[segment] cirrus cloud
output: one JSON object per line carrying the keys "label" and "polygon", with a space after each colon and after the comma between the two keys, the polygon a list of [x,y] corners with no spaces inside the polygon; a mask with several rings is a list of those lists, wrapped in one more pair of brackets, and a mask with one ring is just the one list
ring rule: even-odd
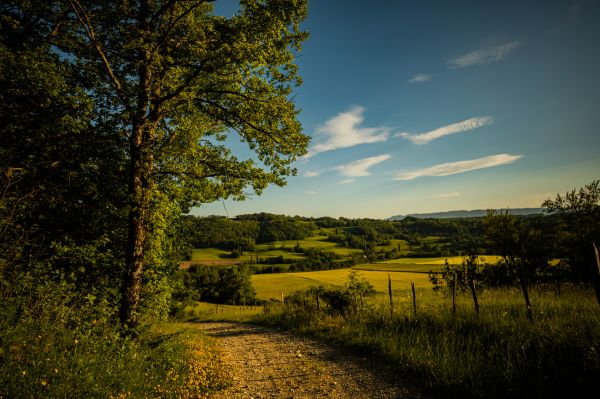
{"label": "cirrus cloud", "polygon": [[305,177],[316,177],[320,176],[320,172],[314,171],[307,171],[302,175]]}
{"label": "cirrus cloud", "polygon": [[361,127],[364,120],[364,107],[357,106],[350,109],[349,111],[338,114],[330,119],[322,125],[317,127],[316,134],[319,142],[311,148],[307,157],[323,152],[337,149],[350,147],[362,144],[382,142],[386,141],[390,134],[390,129],[386,127]]}
{"label": "cirrus cloud", "polygon": [[347,164],[338,166],[332,169],[338,171],[342,175],[350,177],[368,176],[372,174],[367,170],[371,167],[387,160],[392,157],[388,154],[382,154],[384,155],[375,156],[362,159],[351,162]]}
{"label": "cirrus cloud", "polygon": [[482,117],[475,117],[456,123],[441,127],[431,131],[424,133],[413,135],[405,132],[396,134],[395,137],[401,137],[409,140],[415,144],[421,145],[428,143],[441,137],[478,128],[493,123],[493,118],[489,116]]}
{"label": "cirrus cloud", "polygon": [[445,176],[463,173],[470,171],[498,166],[500,165],[512,163],[521,158],[523,155],[497,154],[481,158],[456,162],[444,163],[425,168],[415,170],[407,172],[400,173],[392,180],[411,180],[425,176]]}
{"label": "cirrus cloud", "polygon": [[474,65],[486,64],[499,61],[507,56],[519,46],[519,41],[514,41],[504,44],[475,50],[453,59],[449,60],[446,64],[451,68],[462,68]]}
{"label": "cirrus cloud", "polygon": [[420,73],[415,75],[410,79],[407,81],[410,83],[421,83],[430,81],[433,76],[433,75],[422,73]]}

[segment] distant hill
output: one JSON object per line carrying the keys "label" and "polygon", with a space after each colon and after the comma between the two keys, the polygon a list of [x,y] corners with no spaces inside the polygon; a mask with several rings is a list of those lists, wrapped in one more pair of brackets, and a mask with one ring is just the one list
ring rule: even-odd
{"label": "distant hill", "polygon": [[[397,215],[387,218],[388,221],[395,221],[402,220],[407,217],[424,218],[437,218],[441,219],[458,218],[478,217],[482,217],[487,214],[487,210],[481,209],[476,210],[462,210],[428,213],[422,213],[403,215]],[[514,208],[510,209],[510,214],[521,216],[540,214],[543,214],[543,208]]]}

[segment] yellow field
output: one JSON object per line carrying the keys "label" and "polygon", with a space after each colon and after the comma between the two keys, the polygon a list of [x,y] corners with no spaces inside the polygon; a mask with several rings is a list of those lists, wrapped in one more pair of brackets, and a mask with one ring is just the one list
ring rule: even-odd
{"label": "yellow field", "polygon": [[[257,293],[258,298],[263,299],[273,298],[276,299],[281,299],[282,291],[285,296],[295,291],[315,286],[323,285],[328,286],[342,286],[347,282],[347,278],[351,269],[338,269],[325,271],[270,274],[261,274],[252,276],[253,285]],[[391,273],[380,271],[371,271],[359,270],[359,276],[363,277],[369,281],[374,286],[375,290],[381,293],[387,292],[388,288],[388,273],[391,277],[393,291],[410,289],[410,282],[415,283],[415,287],[431,287],[427,274],[421,273]]]}
{"label": "yellow field", "polygon": [[[441,271],[447,259],[449,265],[460,265],[463,261],[463,257],[459,256],[453,257],[423,258],[402,258],[383,261],[356,266],[355,268],[361,270],[393,272],[415,272],[426,273],[430,271]],[[499,256],[489,255],[484,256],[480,256],[480,262],[483,262],[493,264],[497,263],[500,258]]]}
{"label": "yellow field", "polygon": [[[432,265],[444,265],[446,260],[447,260],[449,264],[458,265],[456,264],[461,264],[465,257],[459,256],[455,256],[453,257],[447,257],[425,258],[402,258],[383,261],[378,263],[393,264],[409,264]],[[496,264],[501,257],[494,255],[480,255],[479,258],[481,262]]]}

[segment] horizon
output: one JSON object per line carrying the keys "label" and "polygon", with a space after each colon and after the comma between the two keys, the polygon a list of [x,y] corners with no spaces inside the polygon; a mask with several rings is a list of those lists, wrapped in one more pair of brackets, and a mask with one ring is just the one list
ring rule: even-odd
{"label": "horizon", "polygon": [[[547,1],[487,3],[432,1],[426,5],[380,2],[368,7],[357,1],[310,2],[308,19],[301,25],[310,35],[296,61],[304,83],[293,92],[304,133],[312,137],[308,155],[294,163],[299,175],[289,178],[286,187],[268,187],[260,197],[251,192],[246,202],[220,201],[191,209],[191,215],[236,215],[260,212],[313,216],[386,218],[398,214],[428,213],[467,209],[540,207],[544,200],[585,185],[599,177],[600,122],[596,111],[600,101],[600,47],[596,45],[600,33],[598,0],[586,1]],[[227,143],[241,159],[257,159],[233,133]],[[237,0],[216,1],[214,13],[231,17],[238,8]]]}
{"label": "horizon", "polygon": [[523,207],[519,208],[487,208],[465,209],[457,209],[445,211],[421,212],[416,213],[396,214],[381,218],[362,217],[352,218],[344,216],[333,216],[329,215],[311,216],[296,214],[275,213],[263,211],[258,212],[242,213],[234,215],[228,214],[213,214],[199,215],[190,213],[183,216],[212,217],[225,217],[229,219],[234,219],[240,216],[263,213],[277,215],[279,216],[292,217],[311,218],[316,219],[324,217],[355,219],[363,219],[386,220],[391,218],[412,216],[419,215],[441,214],[448,213],[452,213],[465,212],[465,213],[482,211],[493,210],[499,211],[502,210],[516,211],[529,210],[543,210],[546,208],[540,207]]}

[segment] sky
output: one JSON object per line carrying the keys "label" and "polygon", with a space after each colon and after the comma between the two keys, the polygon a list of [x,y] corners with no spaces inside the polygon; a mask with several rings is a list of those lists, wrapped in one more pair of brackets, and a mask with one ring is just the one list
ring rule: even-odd
{"label": "sky", "polygon": [[[287,215],[384,218],[401,214],[496,208],[539,207],[545,199],[600,179],[600,0],[563,1],[399,1],[309,0],[309,15],[302,26],[310,35],[296,61],[304,83],[293,93],[305,134],[312,137],[308,155],[295,163],[298,174],[289,178],[286,187],[274,186],[242,202],[226,200],[193,208],[192,215],[234,215],[263,212]],[[215,14],[229,16],[237,11],[237,0],[216,0]]]}

